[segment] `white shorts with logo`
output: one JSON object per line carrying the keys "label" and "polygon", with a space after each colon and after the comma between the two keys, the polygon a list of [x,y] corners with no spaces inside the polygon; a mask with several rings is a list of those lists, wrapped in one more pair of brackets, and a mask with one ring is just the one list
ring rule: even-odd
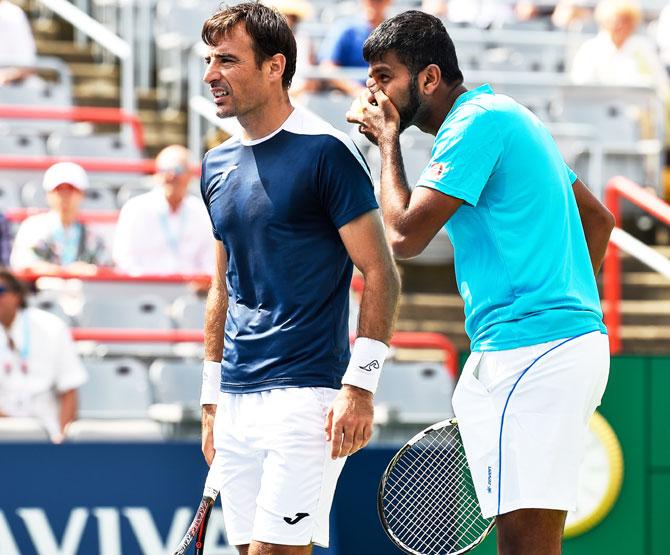
{"label": "white shorts with logo", "polygon": [[248,545],[252,540],[281,545],[305,545],[314,544],[327,547],[329,542],[329,515],[337,480],[345,462],[343,458],[332,460],[325,434],[325,422],[327,411],[338,392],[334,389],[303,387],[275,389],[256,393],[233,394],[220,393],[214,428],[214,445],[221,464],[221,495],[224,519],[229,543],[233,545]]}
{"label": "white shorts with logo", "polygon": [[584,455],[588,421],[600,402],[606,386],[609,372],[609,350],[608,337],[599,331],[579,336],[511,350],[472,353],[468,359],[453,396],[453,405],[483,516],[490,517],[523,508],[574,510],[576,506],[579,468]]}

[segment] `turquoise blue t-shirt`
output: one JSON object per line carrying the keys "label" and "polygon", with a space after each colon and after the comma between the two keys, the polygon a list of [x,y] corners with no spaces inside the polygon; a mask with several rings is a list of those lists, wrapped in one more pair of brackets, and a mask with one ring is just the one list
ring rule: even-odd
{"label": "turquoise blue t-shirt", "polygon": [[437,133],[430,162],[421,175],[418,185],[432,188],[465,201],[445,225],[453,244],[457,282],[465,303],[466,327],[473,351],[493,351],[521,347],[598,330],[605,333],[599,297],[585,238],[572,186],[577,176],[566,166],[549,132],[531,112],[507,96],[495,94],[488,84],[460,95]]}

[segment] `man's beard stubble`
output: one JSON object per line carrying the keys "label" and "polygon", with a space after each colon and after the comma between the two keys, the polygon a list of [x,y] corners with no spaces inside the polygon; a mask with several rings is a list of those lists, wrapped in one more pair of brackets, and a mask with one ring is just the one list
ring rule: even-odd
{"label": "man's beard stubble", "polygon": [[401,133],[416,122],[416,117],[421,107],[421,103],[418,91],[418,77],[414,75],[410,78],[409,97],[406,105],[398,110],[400,115],[399,130]]}

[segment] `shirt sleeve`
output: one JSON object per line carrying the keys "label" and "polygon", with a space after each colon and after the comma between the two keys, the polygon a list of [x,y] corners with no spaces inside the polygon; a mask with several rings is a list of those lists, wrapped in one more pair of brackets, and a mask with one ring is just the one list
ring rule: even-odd
{"label": "shirt sleeve", "polygon": [[569,182],[571,185],[574,184],[577,179],[577,176],[571,168],[566,164],[565,166],[568,176]]}
{"label": "shirt sleeve", "polygon": [[219,234],[214,225],[210,210],[208,188],[208,176],[206,170],[206,166],[208,153],[206,153],[203,158],[201,169],[200,186],[201,196],[206,208],[210,221],[211,225],[212,233],[214,237],[217,241],[221,241],[222,239]]}
{"label": "shirt sleeve", "polygon": [[16,234],[13,245],[10,258],[10,264],[13,269],[24,269],[29,267],[40,261],[33,248],[35,241],[33,227],[33,221],[29,218],[21,223]]}
{"label": "shirt sleeve", "polygon": [[337,65],[345,65],[346,57],[344,53],[347,43],[349,32],[347,28],[341,25],[334,28],[326,37],[319,51],[319,61],[322,62],[329,61]]}
{"label": "shirt sleeve", "polygon": [[368,168],[362,156],[353,144],[348,145],[336,138],[332,138],[332,143],[327,144],[322,153],[322,158],[317,184],[319,197],[322,205],[333,223],[338,229],[361,214],[378,208]]}
{"label": "shirt sleeve", "polygon": [[431,188],[460,199],[473,206],[477,204],[484,188],[495,168],[502,152],[502,142],[490,112],[474,106],[464,108],[452,118],[448,125],[438,133],[434,145],[431,160],[420,176],[417,185]]}
{"label": "shirt sleeve", "polygon": [[[134,232],[135,223],[136,219],[131,205],[127,203],[121,209],[114,233],[113,250],[113,261],[119,270],[128,273],[133,273],[135,266],[136,255],[134,246],[137,239]],[[131,203],[134,199],[131,199],[127,202]]]}

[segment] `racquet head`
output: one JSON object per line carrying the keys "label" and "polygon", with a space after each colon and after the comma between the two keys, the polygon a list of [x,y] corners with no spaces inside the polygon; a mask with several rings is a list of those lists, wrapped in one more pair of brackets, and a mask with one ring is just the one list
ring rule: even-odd
{"label": "racquet head", "polygon": [[494,525],[494,518],[484,518],[480,509],[456,420],[450,419],[433,425],[419,433],[403,446],[390,462],[381,479],[378,491],[378,512],[385,531],[394,544],[407,553],[418,555],[455,555],[468,552],[483,541]]}

